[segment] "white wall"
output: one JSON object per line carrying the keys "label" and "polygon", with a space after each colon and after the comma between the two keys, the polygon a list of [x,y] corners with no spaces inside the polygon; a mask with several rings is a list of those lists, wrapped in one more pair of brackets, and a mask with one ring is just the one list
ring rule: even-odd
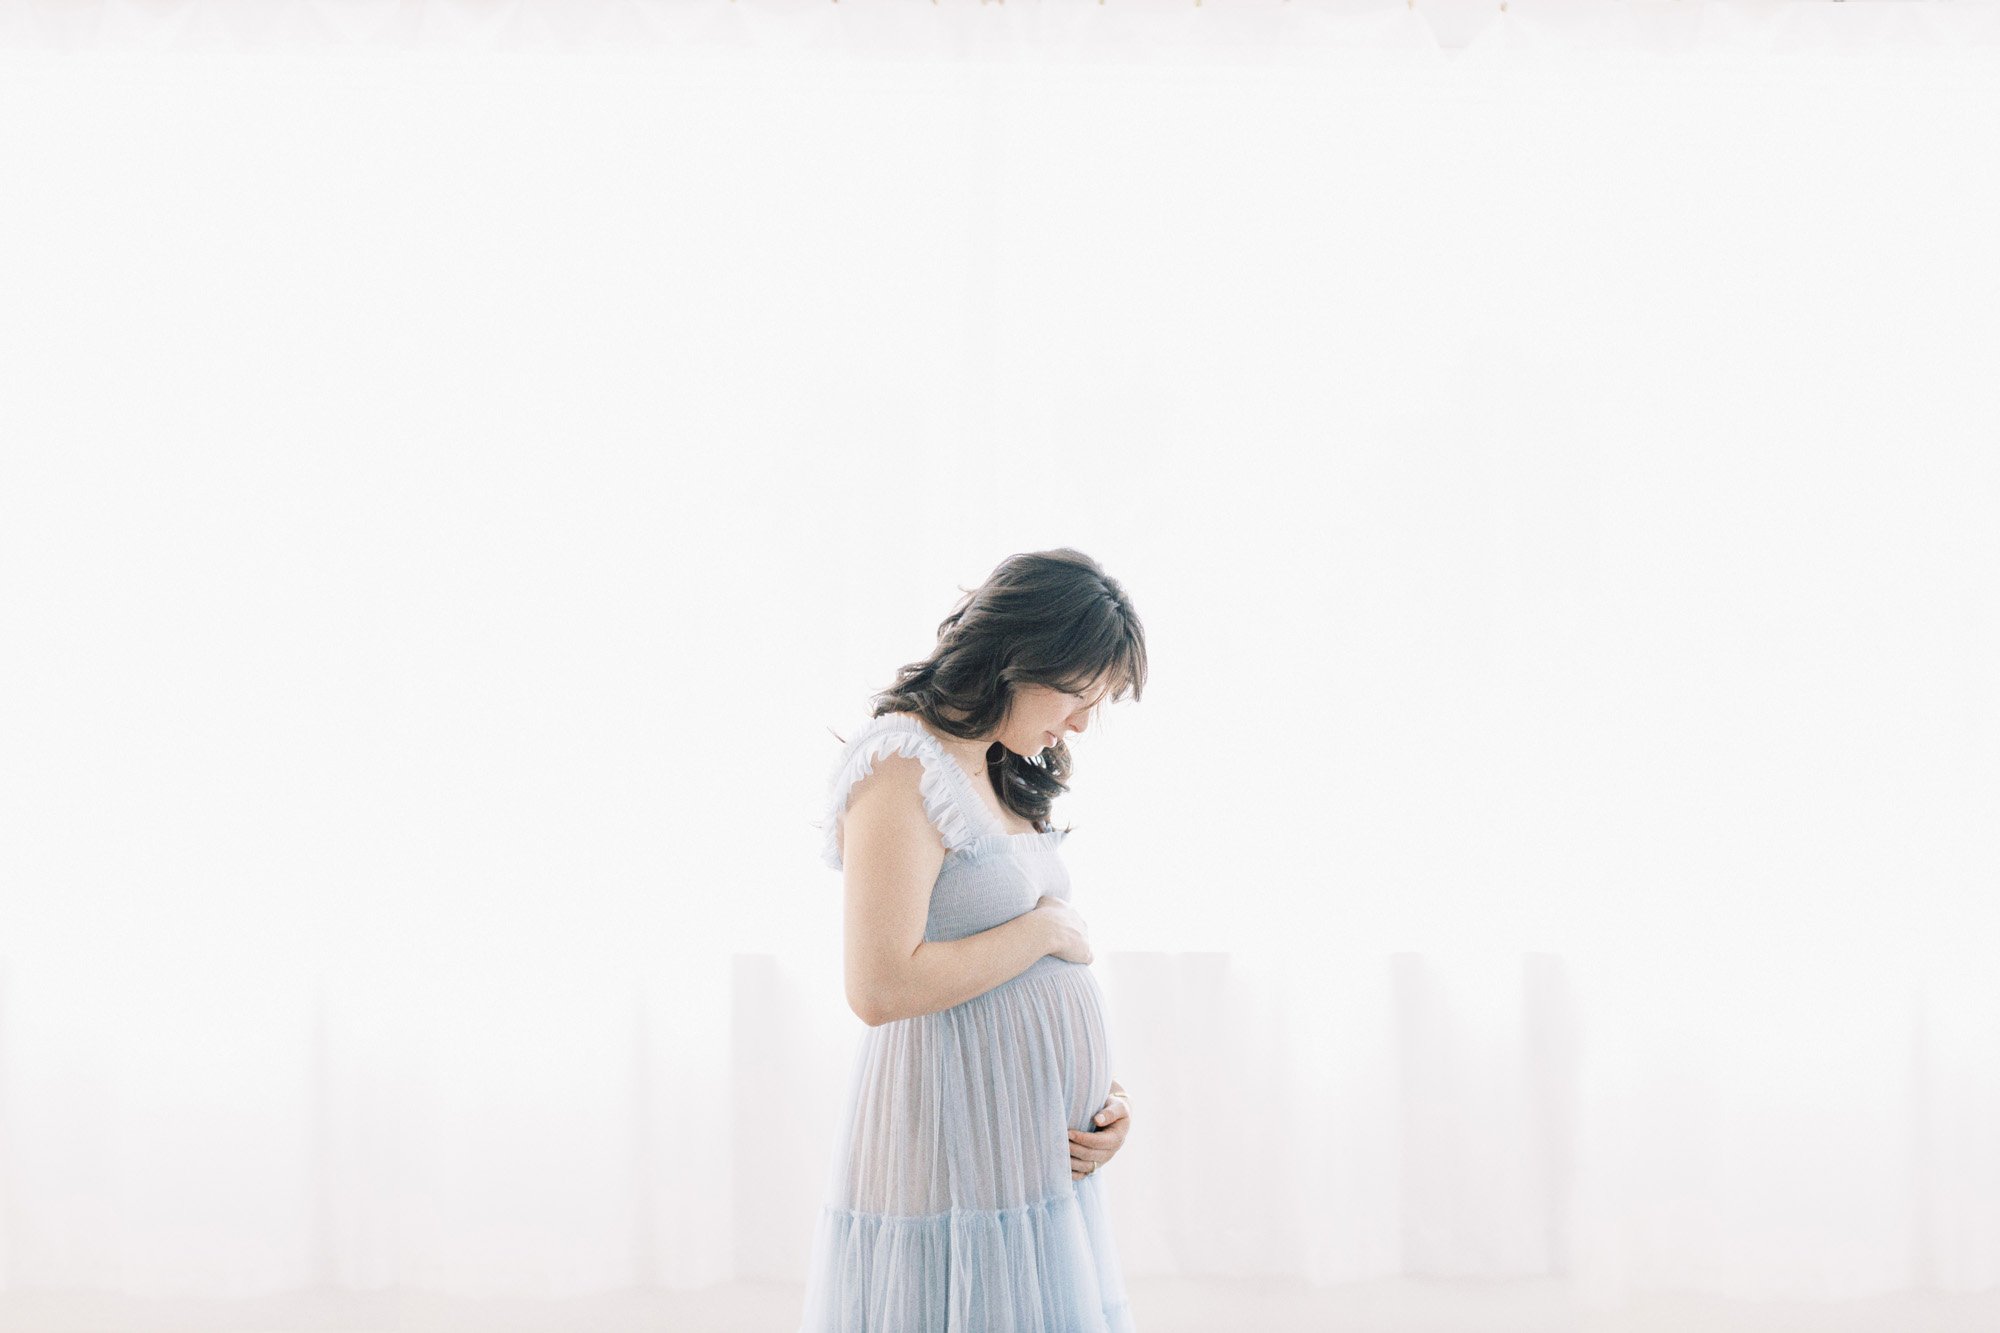
{"label": "white wall", "polygon": [[1139,1113],[1112,1194],[1132,1275],[1562,1276],[1605,1303],[1654,1290],[1816,1299],[2000,1284],[2000,996],[1994,989],[1997,252],[1995,9],[1914,4],[1458,6],[739,4],[112,7],[0,7],[0,722],[0,1286],[216,1296],[309,1286],[552,1295],[800,1275],[857,1024],[839,998],[839,878],[816,863],[818,802],[835,741],[966,588],[1008,552],[1075,544],[1123,580],[1146,622],[1155,669],[1146,699],[1083,741],[1066,845]]}

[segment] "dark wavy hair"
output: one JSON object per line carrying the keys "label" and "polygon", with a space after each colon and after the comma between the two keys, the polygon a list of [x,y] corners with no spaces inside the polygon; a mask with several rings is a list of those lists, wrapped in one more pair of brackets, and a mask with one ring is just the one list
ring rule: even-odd
{"label": "dark wavy hair", "polygon": [[[942,733],[971,740],[1000,726],[1008,715],[1016,684],[1031,683],[1074,694],[1103,678],[1111,684],[1101,702],[1141,698],[1148,671],[1143,626],[1122,586],[1085,553],[1066,547],[1008,556],[978,587],[968,590],[937,628],[937,645],[927,658],[900,667],[892,685],[872,697],[872,717],[891,712],[916,713]],[[1036,757],[1016,755],[996,740],[986,750],[986,771],[1001,804],[1044,830],[1054,798],[1067,790],[1073,762],[1065,737]]]}

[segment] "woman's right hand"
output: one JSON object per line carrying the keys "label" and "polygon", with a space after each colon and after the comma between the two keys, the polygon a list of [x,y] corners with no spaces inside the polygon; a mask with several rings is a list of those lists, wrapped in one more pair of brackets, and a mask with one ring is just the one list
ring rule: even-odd
{"label": "woman's right hand", "polygon": [[1066,900],[1042,894],[1033,910],[1044,919],[1050,934],[1051,947],[1045,952],[1075,963],[1089,964],[1092,957],[1085,921]]}

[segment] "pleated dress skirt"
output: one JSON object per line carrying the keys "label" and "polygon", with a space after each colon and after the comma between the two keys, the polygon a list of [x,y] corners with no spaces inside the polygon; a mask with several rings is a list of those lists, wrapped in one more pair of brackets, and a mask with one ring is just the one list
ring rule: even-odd
{"label": "pleated dress skirt", "polygon": [[1095,995],[1097,988],[1088,968],[1049,956],[1018,978],[950,1009],[868,1029],[845,1104],[847,1122],[813,1248],[804,1333],[1128,1333],[1133,1328],[1105,1205],[1105,1177],[1097,1173],[1071,1180],[1068,1129],[1092,1130],[1112,1080]]}

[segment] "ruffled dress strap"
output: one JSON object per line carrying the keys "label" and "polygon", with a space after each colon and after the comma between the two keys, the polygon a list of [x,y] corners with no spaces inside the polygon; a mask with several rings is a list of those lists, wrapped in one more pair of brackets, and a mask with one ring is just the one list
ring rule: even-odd
{"label": "ruffled dress strap", "polygon": [[922,766],[919,782],[924,812],[938,832],[948,855],[990,831],[989,820],[972,789],[970,777],[914,715],[884,714],[869,720],[845,745],[830,777],[824,808],[822,861],[831,868],[842,869],[839,830],[852,788],[873,770],[877,760],[887,753],[917,758]]}

